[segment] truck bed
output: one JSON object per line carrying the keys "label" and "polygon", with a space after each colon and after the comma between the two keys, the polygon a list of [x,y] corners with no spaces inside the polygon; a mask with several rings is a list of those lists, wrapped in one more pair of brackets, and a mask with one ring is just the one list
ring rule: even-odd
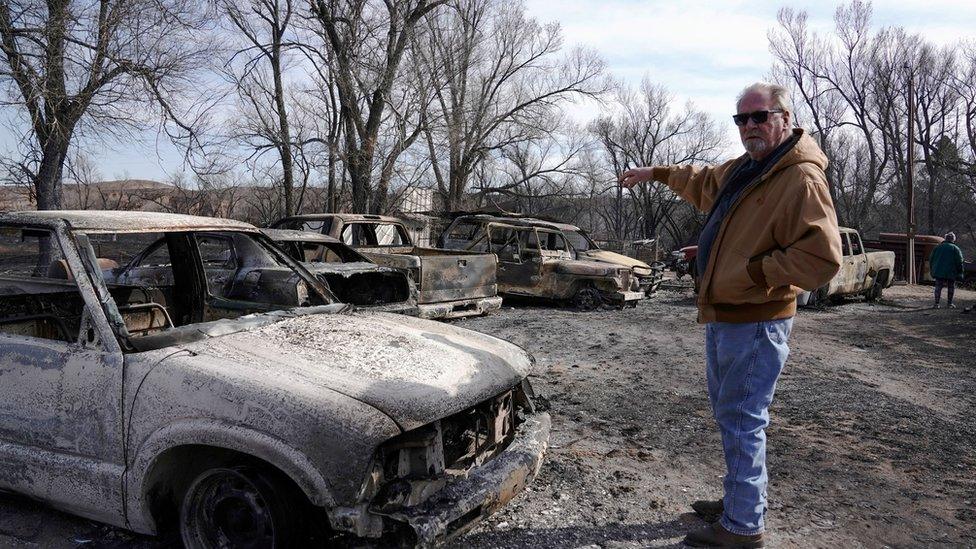
{"label": "truck bed", "polygon": [[425,304],[495,296],[497,292],[496,279],[496,258],[494,254],[416,247],[399,247],[395,248],[362,248],[358,250],[378,264],[405,270],[414,278],[418,288],[418,304]]}

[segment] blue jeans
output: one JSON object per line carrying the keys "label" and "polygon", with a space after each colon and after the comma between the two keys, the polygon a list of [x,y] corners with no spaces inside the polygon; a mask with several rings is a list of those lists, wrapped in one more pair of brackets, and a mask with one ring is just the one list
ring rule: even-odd
{"label": "blue jeans", "polygon": [[729,323],[713,322],[706,325],[707,385],[714,416],[720,428],[727,471],[724,480],[724,511],[720,521],[728,531],[742,535],[751,535],[763,532],[767,484],[765,428],[769,425],[768,408],[773,398],[776,383],[789,353],[788,340],[794,319],[788,319],[748,323]]}
{"label": "blue jeans", "polygon": [[935,301],[935,305],[938,306],[940,301],[943,287],[947,288],[947,304],[952,306],[954,295],[955,279],[949,278],[935,278],[935,285],[934,293]]}

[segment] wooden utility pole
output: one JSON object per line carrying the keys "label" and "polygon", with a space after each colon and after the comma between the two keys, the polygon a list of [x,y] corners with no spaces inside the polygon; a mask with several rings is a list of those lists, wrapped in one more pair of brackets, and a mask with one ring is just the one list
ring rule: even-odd
{"label": "wooden utility pole", "polygon": [[907,156],[907,215],[906,248],[906,282],[910,285],[916,284],[915,253],[914,184],[914,142],[914,94],[913,77],[908,62],[904,66],[908,76],[908,123]]}

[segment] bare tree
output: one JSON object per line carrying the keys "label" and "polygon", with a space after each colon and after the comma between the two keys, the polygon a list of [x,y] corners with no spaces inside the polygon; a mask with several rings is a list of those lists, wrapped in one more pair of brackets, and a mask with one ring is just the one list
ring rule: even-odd
{"label": "bare tree", "polygon": [[[651,82],[645,77],[638,90],[624,89],[619,92],[611,113],[600,118],[591,125],[591,130],[600,142],[611,171],[605,175],[608,181],[615,182],[615,175],[632,166],[664,165],[688,163],[716,163],[726,143],[718,124],[706,114],[687,104],[681,110],[675,109],[673,96],[664,88]],[[677,216],[678,209],[686,208],[663,183],[652,182],[628,191],[632,204],[626,205],[622,189],[615,185],[613,228],[618,239],[624,239],[634,228],[639,238],[656,238],[662,230],[669,232],[676,241],[685,241],[689,236],[678,219],[688,218],[688,210]],[[635,222],[639,221],[638,226],[632,228],[625,225],[623,210],[628,207],[634,211]]]}
{"label": "bare tree", "polygon": [[948,85],[956,71],[956,57],[952,48],[937,48],[924,43],[919,49],[913,65],[918,68],[915,80],[916,120],[918,129],[917,142],[921,151],[921,160],[927,176],[926,209],[927,232],[933,235],[936,231],[936,211],[950,208],[955,201],[950,193],[946,193],[950,186],[941,184],[948,181],[948,174],[942,165],[949,146],[952,116],[957,106],[958,96],[955,89]]}
{"label": "bare tree", "polygon": [[88,1],[50,0],[44,3],[31,0],[5,0],[0,3],[0,47],[5,63],[0,72],[0,81],[9,94],[5,103],[19,108],[28,129],[24,134],[24,148],[29,151],[25,160],[14,162],[35,189],[38,209],[60,208],[62,201],[62,173],[71,140],[79,134],[121,135],[152,122],[132,115],[147,106],[174,122],[171,135],[186,137],[190,144],[197,141],[197,133],[178,103],[184,87],[207,58],[209,48],[200,46],[199,36],[208,36],[208,17],[202,3],[191,0],[112,0]]}
{"label": "bare tree", "polygon": [[539,138],[545,134],[553,118],[559,118],[559,107],[578,98],[600,96],[609,86],[603,78],[604,63],[594,52],[578,48],[561,56],[562,38],[558,24],[542,24],[526,15],[523,3],[497,0],[454,0],[450,7],[427,16],[423,47],[418,47],[418,55],[424,55],[423,72],[431,75],[435,99],[424,133],[433,163],[433,174],[450,210],[456,208],[467,190],[469,178],[479,165],[496,153]]}
{"label": "bare tree", "polygon": [[312,12],[318,24],[316,31],[333,56],[329,61],[334,74],[345,142],[345,163],[352,189],[354,211],[365,212],[368,207],[371,176],[380,128],[394,82],[399,73],[401,62],[419,20],[448,0],[423,0],[385,1],[380,7],[367,0],[314,0]]}
{"label": "bare tree", "polygon": [[67,202],[72,208],[85,210],[95,208],[97,193],[95,186],[101,179],[101,175],[91,159],[81,152],[78,152],[66,159],[66,166],[71,182],[72,192],[68,194]]}
{"label": "bare tree", "polygon": [[[899,27],[871,28],[871,3],[853,0],[836,8],[834,34],[819,36],[808,28],[806,13],[785,8],[779,12],[778,27],[769,32],[770,48],[776,60],[772,71],[775,77],[792,88],[797,104],[797,122],[813,129],[829,159],[828,175],[841,223],[865,229],[904,228],[909,169],[915,170],[915,207],[924,212],[923,227],[933,234],[951,226],[966,225],[965,216],[976,210],[973,162],[976,140],[973,130],[976,105],[976,69],[973,65],[973,44],[934,46],[922,36]],[[914,113],[915,137],[912,143],[907,142],[910,106]],[[915,151],[916,166],[908,166],[908,149]],[[913,104],[909,105],[908,84],[914,82]]]}
{"label": "bare tree", "polygon": [[[836,203],[838,199],[837,187],[840,183],[837,173],[843,158],[836,154],[833,147],[834,134],[843,121],[846,106],[839,94],[832,93],[828,82],[816,75],[823,73],[829,48],[824,40],[809,30],[807,13],[783,7],[777,17],[779,28],[771,30],[768,34],[771,52],[776,60],[772,70],[773,76],[779,83],[792,89],[794,98],[799,99],[794,106],[794,122],[797,126],[809,128],[818,141],[828,160],[826,173],[831,197]],[[846,224],[846,209],[838,212],[842,224]]]}
{"label": "bare tree", "polygon": [[252,150],[251,158],[258,157],[268,150],[277,152],[282,174],[284,206],[283,215],[290,216],[296,212],[295,180],[295,156],[285,80],[288,50],[296,45],[290,26],[295,15],[293,0],[250,0],[243,2],[232,0],[219,0],[219,6],[238,44],[227,65],[227,74],[238,94],[243,116],[232,123],[234,136]]}
{"label": "bare tree", "polygon": [[[311,82],[294,98],[296,110],[304,114],[295,121],[300,125],[296,134],[306,136],[296,143],[303,164],[326,173],[326,192],[324,204],[316,209],[332,212],[338,211],[339,197],[345,194],[346,178],[343,145],[343,122],[333,66],[335,54],[328,48],[319,48],[304,44],[301,50],[310,69]],[[321,146],[321,155],[315,152]]]}
{"label": "bare tree", "polygon": [[419,82],[416,71],[406,71],[392,91],[387,110],[387,121],[380,126],[385,129],[378,137],[379,142],[378,151],[381,158],[380,168],[369,211],[376,214],[386,213],[389,205],[390,192],[399,159],[419,138],[426,124],[425,114],[430,101],[429,88]]}
{"label": "bare tree", "polygon": [[499,195],[513,199],[519,204],[519,211],[526,213],[544,213],[560,199],[574,196],[578,192],[574,185],[583,168],[578,158],[590,144],[591,138],[584,129],[569,123],[562,123],[534,138],[511,143],[497,151],[493,158],[481,164],[490,175],[475,178],[473,189],[478,195],[485,196]]}

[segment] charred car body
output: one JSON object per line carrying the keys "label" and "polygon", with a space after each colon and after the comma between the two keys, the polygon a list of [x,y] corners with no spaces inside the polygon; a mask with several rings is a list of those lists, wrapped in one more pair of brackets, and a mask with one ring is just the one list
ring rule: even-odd
{"label": "charred car body", "polygon": [[663,267],[655,265],[651,265],[632,257],[602,249],[579,226],[532,217],[508,214],[504,215],[488,214],[466,214],[456,216],[441,236],[439,244],[442,248],[453,249],[465,249],[466,244],[477,238],[478,234],[484,231],[489,223],[504,223],[553,229],[560,231],[569,244],[573,259],[606,263],[629,268],[641,291],[649,296],[657,290],[663,279]]}
{"label": "charred car body", "polygon": [[537,474],[548,439],[549,417],[534,409],[526,376],[532,360],[522,349],[498,339],[445,324],[381,312],[349,311],[320,280],[249,225],[228,220],[137,212],[52,212],[0,214],[0,462],[0,490],[22,493],[78,515],[149,534],[176,524],[188,547],[232,547],[245,541],[258,546],[287,547],[301,543],[291,538],[303,525],[328,524],[331,532],[379,539],[392,535],[424,546],[457,534],[510,499]]}
{"label": "charred car body", "polygon": [[415,246],[403,223],[396,218],[386,216],[351,214],[309,214],[282,219],[273,224],[272,228],[289,229],[316,232],[334,237],[362,253],[375,263],[400,270],[409,275],[416,285],[418,315],[422,318],[453,318],[483,314],[500,308],[501,304],[496,282],[496,260],[491,254],[451,251]]}
{"label": "charred car body", "polygon": [[262,229],[262,233],[272,240],[294,259],[300,262],[328,285],[329,289],[341,302],[372,309],[416,315],[416,287],[406,274],[393,268],[377,265],[355,250],[334,238],[317,233],[279,229]]}
{"label": "charred car body", "polygon": [[884,290],[892,285],[895,262],[895,253],[891,251],[869,251],[864,245],[857,230],[849,228],[841,227],[840,234],[842,245],[842,259],[840,269],[829,283],[811,292],[803,292],[796,298],[799,306],[810,306],[845,296],[862,295],[870,302],[881,298]]}
{"label": "charred car body", "polygon": [[633,306],[645,296],[630,268],[609,263],[575,259],[571,247],[560,230],[548,227],[540,227],[532,220],[509,223],[495,222],[475,225],[469,224],[454,225],[454,232],[447,231],[441,243],[448,248],[493,252],[498,258],[498,292],[504,295],[533,297],[568,302],[583,310],[591,310],[606,304],[621,306]]}

